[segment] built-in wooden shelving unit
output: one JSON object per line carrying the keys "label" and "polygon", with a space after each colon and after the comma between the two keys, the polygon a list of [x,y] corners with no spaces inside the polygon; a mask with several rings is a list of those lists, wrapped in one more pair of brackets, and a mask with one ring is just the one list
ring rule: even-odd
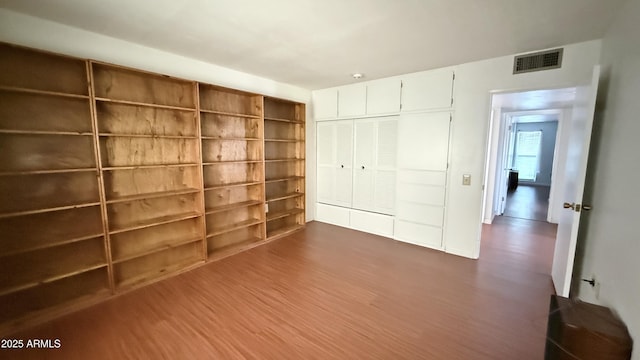
{"label": "built-in wooden shelving unit", "polygon": [[267,237],[272,238],[287,234],[300,228],[305,225],[305,185],[304,181],[305,171],[305,110],[303,104],[295,103],[267,97],[264,101],[265,177],[266,199],[268,207],[267,220]]}
{"label": "built-in wooden shelving unit", "polygon": [[237,250],[265,239],[264,184],[264,159],[262,105],[262,96],[240,92],[210,85],[200,84],[199,91],[205,197],[207,240],[207,248],[211,259]]}
{"label": "built-in wooden shelving unit", "polygon": [[304,105],[234,90],[88,60],[67,57],[0,43],[0,335],[81,307],[254,246],[301,228],[304,224]]}
{"label": "built-in wooden shelving unit", "polygon": [[100,191],[96,153],[94,147],[88,75],[86,61],[33,51],[2,44],[0,48],[0,322],[3,328],[15,327],[17,320],[27,320],[47,312],[54,313],[69,306],[106,297],[110,294],[108,264],[101,212]]}
{"label": "built-in wooden shelving unit", "polygon": [[105,216],[110,245],[115,289],[136,286],[194,265],[206,259],[204,248],[202,186],[200,169],[199,132],[196,99],[196,83],[94,62],[90,65],[93,78],[100,164],[104,181],[106,211]]}

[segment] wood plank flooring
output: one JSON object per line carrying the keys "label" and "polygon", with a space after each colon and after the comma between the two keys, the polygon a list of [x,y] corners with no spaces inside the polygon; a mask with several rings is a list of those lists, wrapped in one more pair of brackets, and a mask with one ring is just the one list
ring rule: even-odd
{"label": "wood plank flooring", "polygon": [[461,359],[519,360],[543,358],[549,296],[553,291],[549,275],[556,226],[539,222],[508,218],[501,218],[483,228],[481,260],[470,260],[368,234],[315,222],[309,223],[304,230],[293,235],[126,294],[103,303],[7,338],[30,339],[61,339],[61,348],[49,350],[0,350],[0,358],[93,359]]}
{"label": "wood plank flooring", "polygon": [[520,184],[515,191],[510,191],[507,196],[507,200],[503,216],[542,221],[547,221],[547,216],[548,212],[550,187],[546,186],[530,186]]}

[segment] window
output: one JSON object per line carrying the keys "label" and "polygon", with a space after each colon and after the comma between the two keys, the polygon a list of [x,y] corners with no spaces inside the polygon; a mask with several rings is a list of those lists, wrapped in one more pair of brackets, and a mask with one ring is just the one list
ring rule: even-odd
{"label": "window", "polygon": [[514,167],[519,173],[519,179],[527,181],[535,181],[539,170],[539,165],[540,149],[542,137],[542,131],[518,131],[516,139],[516,143],[514,159]]}

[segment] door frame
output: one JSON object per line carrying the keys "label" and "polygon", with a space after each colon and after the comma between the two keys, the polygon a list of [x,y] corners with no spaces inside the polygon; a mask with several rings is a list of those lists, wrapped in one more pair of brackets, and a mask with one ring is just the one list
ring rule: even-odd
{"label": "door frame", "polygon": [[[498,171],[503,164],[497,164],[499,152],[503,150],[506,140],[503,134],[507,120],[506,115],[514,116],[538,114],[545,115],[553,114],[558,116],[558,130],[556,134],[556,139],[552,169],[552,174],[549,206],[547,222],[558,223],[558,206],[553,206],[561,196],[562,188],[554,185],[558,183],[557,170],[561,163],[560,149],[564,141],[568,141],[568,130],[565,125],[568,111],[572,109],[571,107],[559,107],[524,110],[509,110],[509,108],[494,108],[494,96],[499,95],[532,91],[566,89],[575,88],[580,85],[574,86],[548,87],[524,89],[515,89],[500,91],[491,91],[489,95],[491,107],[488,118],[490,125],[487,134],[484,178],[483,180],[482,213],[481,224],[491,224],[496,214],[497,205],[495,199],[500,179],[503,175],[498,175]],[[495,110],[501,110],[501,115],[497,122],[494,118]],[[491,207],[487,209],[489,202]]]}

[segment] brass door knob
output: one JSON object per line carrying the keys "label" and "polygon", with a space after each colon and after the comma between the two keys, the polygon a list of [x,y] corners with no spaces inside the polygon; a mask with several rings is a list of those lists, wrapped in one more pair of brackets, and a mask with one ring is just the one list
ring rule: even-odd
{"label": "brass door knob", "polygon": [[592,206],[590,205],[583,205],[582,208],[584,211],[588,211],[592,210]]}

